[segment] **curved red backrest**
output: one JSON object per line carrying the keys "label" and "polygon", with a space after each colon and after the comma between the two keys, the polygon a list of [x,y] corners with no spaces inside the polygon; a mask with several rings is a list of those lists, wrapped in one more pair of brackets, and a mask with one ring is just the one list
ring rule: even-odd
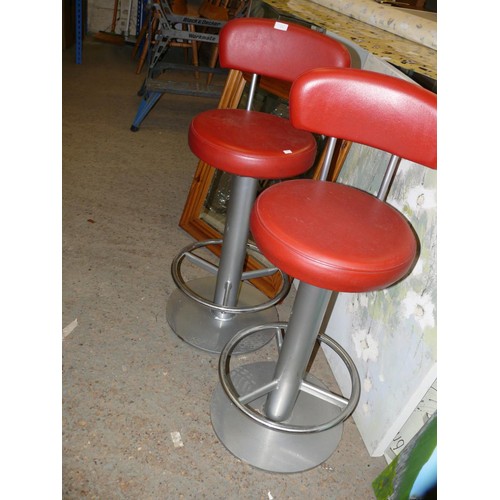
{"label": "curved red backrest", "polygon": [[292,82],[302,73],[311,69],[319,67],[350,67],[351,59],[347,48],[339,42],[323,34],[296,24],[261,18],[239,18],[230,21],[224,25],[219,36],[220,65],[224,67],[257,74]]}
{"label": "curved red backrest", "polygon": [[432,168],[437,168],[437,95],[411,82],[379,73],[357,69],[333,69],[319,68],[302,75],[293,83],[290,95],[290,121],[297,128],[374,147]]}

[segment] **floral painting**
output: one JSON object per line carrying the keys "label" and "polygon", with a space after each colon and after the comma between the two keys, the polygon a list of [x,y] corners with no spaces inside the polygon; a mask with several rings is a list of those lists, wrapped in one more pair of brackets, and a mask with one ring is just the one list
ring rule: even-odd
{"label": "floral painting", "polygon": [[[340,294],[325,332],[346,348],[356,364],[361,378],[361,398],[353,418],[372,457],[382,455],[394,437],[415,409],[426,392],[436,379],[436,335],[437,313],[436,286],[436,171],[402,160],[387,200],[392,205],[405,215],[412,225],[419,240],[419,259],[409,275],[398,283],[382,291],[358,294]],[[389,155],[365,146],[353,145],[347,158],[338,181],[361,188],[376,195],[383,176]],[[324,347],[339,385],[347,391],[350,386],[348,375],[339,367],[334,354]]]}

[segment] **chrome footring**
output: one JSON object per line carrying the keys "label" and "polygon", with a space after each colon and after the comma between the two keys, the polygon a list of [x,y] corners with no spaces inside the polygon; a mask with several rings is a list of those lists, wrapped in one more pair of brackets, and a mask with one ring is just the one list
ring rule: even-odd
{"label": "chrome footring", "polygon": [[[267,309],[277,304],[285,298],[289,291],[291,284],[291,280],[287,275],[277,268],[267,268],[267,270],[244,273],[242,279],[251,279],[279,273],[282,279],[282,284],[280,289],[274,297],[264,303],[245,307],[232,307],[216,304],[199,295],[191,289],[181,275],[181,266],[183,261],[188,255],[193,257],[192,251],[205,247],[215,245],[221,245],[224,239],[214,239],[194,243],[183,248],[179,254],[173,259],[171,267],[171,273],[176,286],[187,296],[196,302],[217,311],[236,314],[241,313],[253,313]],[[205,260],[199,257],[195,257],[193,261],[202,267],[216,273],[217,267]],[[247,242],[247,248],[257,253],[261,254],[256,245]]]}
{"label": "chrome footring", "polygon": [[219,362],[219,376],[222,388],[233,404],[242,412],[255,421],[270,429],[299,434],[321,432],[329,429],[345,421],[354,412],[360,397],[360,378],[353,361],[346,351],[335,341],[330,337],[324,334],[319,334],[318,339],[335,351],[347,368],[351,379],[352,391],[348,400],[316,385],[304,381],[300,390],[343,409],[330,421],[317,425],[298,426],[276,422],[269,419],[249,406],[251,402],[271,392],[278,385],[278,379],[270,382],[246,395],[239,395],[230,379],[230,358],[238,343],[248,336],[263,330],[275,329],[278,347],[282,344],[282,331],[286,331],[287,323],[280,322],[252,327],[242,330],[231,339],[222,350]]}

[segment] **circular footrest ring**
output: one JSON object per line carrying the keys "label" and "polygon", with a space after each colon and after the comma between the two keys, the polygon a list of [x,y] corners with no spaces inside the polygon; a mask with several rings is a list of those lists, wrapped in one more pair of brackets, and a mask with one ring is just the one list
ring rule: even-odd
{"label": "circular footrest ring", "polygon": [[[222,245],[223,239],[214,239],[194,243],[185,247],[181,251],[173,260],[171,266],[171,273],[176,286],[186,295],[196,302],[217,311],[234,314],[243,313],[252,313],[261,311],[272,307],[284,299],[288,293],[291,285],[291,281],[289,277],[280,270],[276,268],[276,272],[280,273],[282,280],[282,284],[276,295],[268,301],[254,306],[242,307],[232,307],[216,304],[212,301],[210,301],[191,290],[181,274],[181,265],[186,256],[197,249],[213,245]],[[247,242],[247,248],[255,252],[260,253],[256,245]]]}
{"label": "circular footrest ring", "polygon": [[[329,421],[318,425],[306,426],[296,426],[272,421],[246,404],[240,402],[241,397],[237,392],[230,378],[230,357],[238,343],[248,336],[264,329],[277,329],[277,335],[281,335],[280,331],[286,329],[287,323],[280,322],[252,327],[240,331],[228,342],[222,351],[219,360],[219,376],[222,387],[228,397],[236,407],[250,418],[268,428],[291,433],[312,433],[325,431],[341,423],[351,415],[357,406],[360,396],[360,378],[353,361],[346,351],[335,341],[330,337],[324,334],[318,334],[318,341],[323,342],[335,351],[347,368],[351,379],[352,390],[351,395],[347,404],[336,417]],[[266,386],[259,392],[259,396],[269,393],[277,384],[276,380]]]}

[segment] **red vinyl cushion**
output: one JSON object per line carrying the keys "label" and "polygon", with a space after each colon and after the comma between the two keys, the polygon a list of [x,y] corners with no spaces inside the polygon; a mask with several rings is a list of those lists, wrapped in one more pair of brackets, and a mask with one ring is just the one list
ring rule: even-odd
{"label": "red vinyl cushion", "polygon": [[210,165],[230,173],[242,176],[266,179],[273,179],[296,176],[312,167],[316,153],[316,143],[313,136],[308,132],[295,129],[288,120],[266,113],[236,109],[216,109],[200,113],[192,120],[189,131],[188,142],[193,153],[199,158]]}
{"label": "red vinyl cushion", "polygon": [[[211,166],[236,175],[267,179],[291,177],[306,172],[313,164],[316,153],[315,140],[309,132],[300,131],[293,127],[288,120],[259,112],[228,109],[218,109],[201,113],[193,119],[189,132],[189,145],[194,154]],[[330,37],[313,30],[297,24],[261,18],[238,18],[230,21],[224,25],[219,36],[220,66],[291,82],[302,73],[316,67],[349,67],[351,60],[349,52],[344,45]]]}
{"label": "red vinyl cushion", "polygon": [[341,292],[363,292],[381,289],[394,283],[406,275],[412,266],[417,254],[417,240],[407,220],[394,208],[373,196],[358,189],[335,183],[307,180],[292,180],[276,184],[265,190],[257,199],[251,216],[251,231],[258,246],[268,260],[289,275],[315,286]]}

